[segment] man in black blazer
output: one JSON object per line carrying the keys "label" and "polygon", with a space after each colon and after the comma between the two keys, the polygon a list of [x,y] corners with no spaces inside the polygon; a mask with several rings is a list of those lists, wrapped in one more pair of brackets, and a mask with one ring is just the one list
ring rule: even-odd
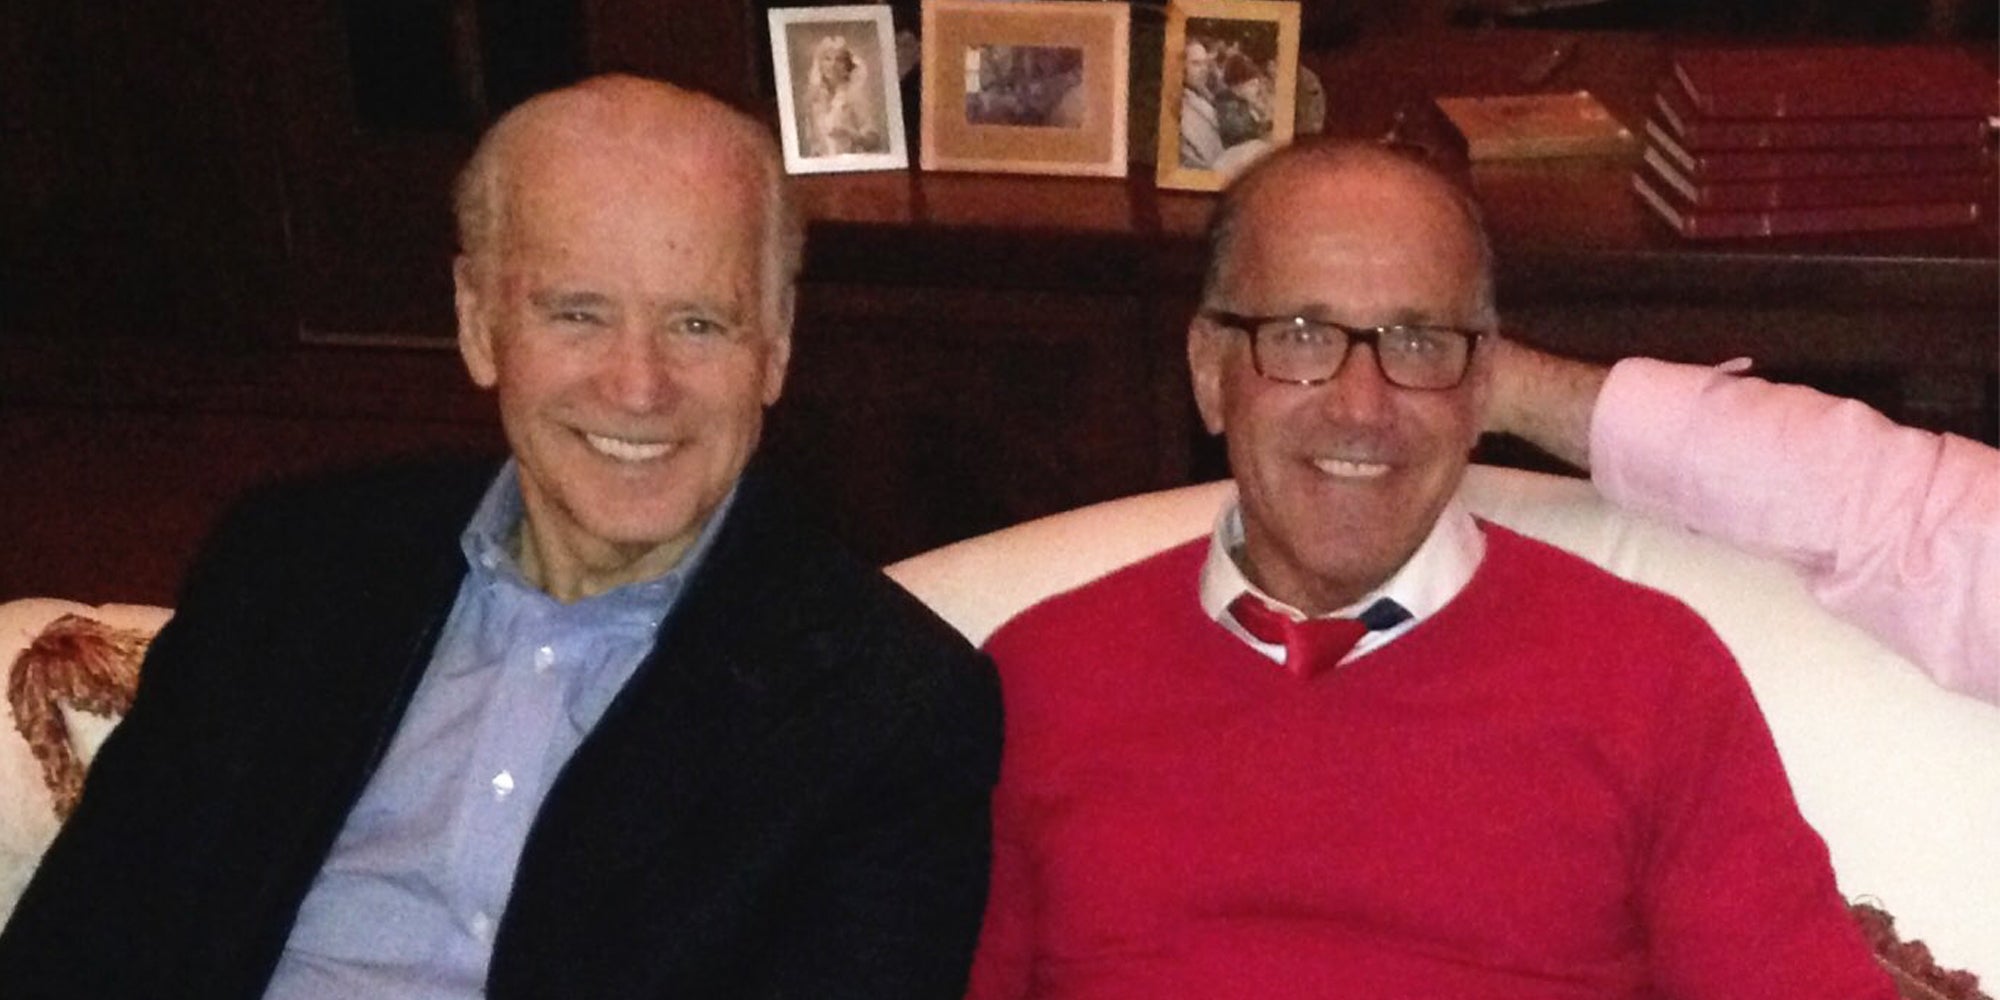
{"label": "man in black blazer", "polygon": [[97,757],[86,792],[0,937],[0,995],[11,1000],[380,997],[608,998],[953,997],[961,995],[987,884],[989,794],[997,771],[1000,703],[989,665],[910,596],[806,526],[751,455],[785,374],[800,238],[774,145],[763,127],[705,97],[633,78],[607,76],[524,103],[487,133],[459,184],[458,343],[473,379],[496,392],[513,459],[503,466],[405,466],[272,490],[239,506],[207,545],[147,660],[134,708]]}

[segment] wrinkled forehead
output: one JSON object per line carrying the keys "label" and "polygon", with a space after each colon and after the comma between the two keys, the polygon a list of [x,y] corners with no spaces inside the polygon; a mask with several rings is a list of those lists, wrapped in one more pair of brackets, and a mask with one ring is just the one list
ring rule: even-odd
{"label": "wrinkled forehead", "polygon": [[518,236],[518,229],[596,216],[611,222],[623,217],[635,225],[677,220],[680,225],[761,232],[768,187],[763,165],[752,151],[723,137],[677,136],[637,130],[607,132],[560,126],[527,136],[513,151],[509,169],[502,172],[503,234]]}

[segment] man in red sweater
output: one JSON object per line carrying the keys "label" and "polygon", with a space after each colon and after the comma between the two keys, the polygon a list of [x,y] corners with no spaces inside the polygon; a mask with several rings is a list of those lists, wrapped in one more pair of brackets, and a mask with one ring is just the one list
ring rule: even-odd
{"label": "man in red sweater", "polygon": [[1453,498],[1483,420],[1494,317],[1489,250],[1474,206],[1443,176],[1375,145],[1323,142],[1293,145],[1255,167],[1226,192],[1211,228],[1209,273],[1188,343],[1196,397],[1207,428],[1224,435],[1238,493],[1214,531],[1023,613],[988,642],[1002,672],[1007,714],[1005,761],[995,804],[994,882],[971,993],[977,1000],[1156,998],[1824,998],[1886,1000],[1896,994],[1845,911],[1823,844],[1799,816],[1760,713],[1727,650],[1685,606],[1469,515]]}

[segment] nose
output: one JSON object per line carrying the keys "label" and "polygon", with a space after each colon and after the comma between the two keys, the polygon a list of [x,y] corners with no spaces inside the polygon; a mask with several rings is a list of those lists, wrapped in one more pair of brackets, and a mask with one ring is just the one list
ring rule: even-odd
{"label": "nose", "polygon": [[1383,377],[1374,345],[1357,343],[1352,345],[1335,376],[1321,387],[1321,408],[1328,416],[1342,423],[1369,426],[1382,424],[1388,419],[1394,387]]}
{"label": "nose", "polygon": [[601,394],[610,404],[630,412],[649,412],[659,407],[666,396],[671,384],[671,369],[665,346],[653,332],[638,324],[630,324],[617,331],[602,358],[596,380]]}

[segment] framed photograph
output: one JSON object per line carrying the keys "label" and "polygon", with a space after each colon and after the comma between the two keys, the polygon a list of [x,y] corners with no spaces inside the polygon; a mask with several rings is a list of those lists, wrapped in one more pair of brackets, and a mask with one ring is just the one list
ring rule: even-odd
{"label": "framed photograph", "polygon": [[772,9],[768,12],[783,151],[787,171],[792,174],[907,168],[908,160],[890,6],[872,5]]}
{"label": "framed photograph", "polygon": [[1127,86],[1130,12],[1127,4],[1078,0],[929,0],[923,5],[921,163],[923,169],[1108,176],[1123,177],[1127,166]]}
{"label": "framed photograph", "polygon": [[1300,28],[1300,5],[1276,0],[1173,0],[1168,10],[1158,133],[1157,184],[1163,188],[1218,191],[1233,175],[1265,153],[1293,139]]}

